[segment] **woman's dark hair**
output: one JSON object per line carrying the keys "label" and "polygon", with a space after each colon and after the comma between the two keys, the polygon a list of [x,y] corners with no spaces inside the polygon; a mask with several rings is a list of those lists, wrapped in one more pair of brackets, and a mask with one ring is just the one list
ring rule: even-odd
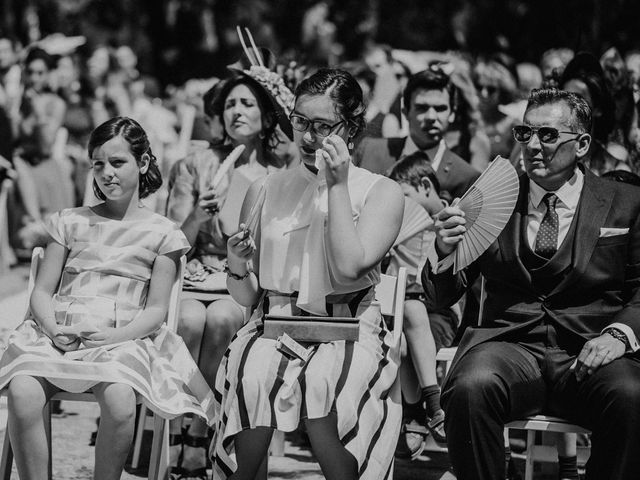
{"label": "woman's dark hair", "polygon": [[44,50],[38,47],[30,49],[25,59],[24,65],[28,65],[32,62],[38,60],[42,60],[45,65],[49,71],[53,70],[56,66],[56,61],[53,56],[49,54]]}
{"label": "woman's dark hair", "polygon": [[[216,104],[219,98],[223,88],[227,80],[220,80],[213,86],[205,92],[202,98],[203,104],[203,110],[205,114],[209,119],[213,119],[217,115],[219,115],[218,107]],[[222,104],[222,110],[224,107]]]}
{"label": "woman's dark hair", "polygon": [[440,184],[435,172],[431,165],[428,155],[422,151],[417,151],[409,155],[402,157],[392,168],[389,175],[390,178],[398,183],[408,184],[417,189],[422,184],[422,180],[425,176],[430,180],[437,194],[440,195]]}
{"label": "woman's dark hair", "polygon": [[[218,84],[208,91],[210,107],[207,107],[207,100],[203,99],[205,102],[205,112],[211,118],[217,114],[223,120],[223,114],[227,97],[236,86],[240,85],[244,85],[255,95],[262,117],[262,139],[263,147],[265,151],[275,148],[280,142],[276,133],[276,114],[271,102],[263,88],[258,82],[246,75],[242,74],[231,77],[225,80],[220,88],[217,90]],[[225,125],[224,131],[225,141],[228,137]]]}
{"label": "woman's dark hair", "polygon": [[295,91],[296,100],[303,95],[317,96],[328,95],[334,104],[336,114],[347,122],[351,128],[350,133],[350,138],[356,138],[366,127],[364,116],[366,108],[364,102],[362,89],[354,77],[349,73],[341,69],[323,68],[303,80],[297,87]]}
{"label": "woman's dark hair", "polygon": [[564,88],[567,83],[571,80],[578,80],[583,82],[589,91],[593,105],[591,105],[593,111],[598,113],[593,116],[593,137],[602,142],[606,141],[607,137],[614,127],[615,119],[614,113],[615,105],[611,92],[607,84],[605,75],[597,59],[591,55],[581,51],[566,67],[560,81],[560,88]]}
{"label": "woman's dark hair", "polygon": [[[141,163],[143,155],[147,154],[150,158],[148,168],[146,172],[139,175],[139,194],[140,198],[144,198],[159,189],[162,184],[162,178],[156,159],[151,150],[149,141],[146,133],[139,123],[132,119],[127,117],[114,117],[100,125],[93,130],[90,136],[88,144],[88,152],[90,159],[94,151],[108,141],[119,136],[123,138],[129,145],[130,150],[137,163]],[[94,178],[93,185],[93,189],[96,196],[102,200],[106,200],[106,196],[99,188],[97,183]]]}

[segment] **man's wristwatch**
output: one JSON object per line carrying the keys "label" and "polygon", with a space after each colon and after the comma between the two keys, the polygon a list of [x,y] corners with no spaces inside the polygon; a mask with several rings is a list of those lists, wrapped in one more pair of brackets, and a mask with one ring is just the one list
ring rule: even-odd
{"label": "man's wristwatch", "polygon": [[625,345],[625,349],[628,349],[630,346],[628,338],[625,333],[618,329],[614,328],[609,328],[604,331],[604,332],[610,335],[614,338],[620,341]]}

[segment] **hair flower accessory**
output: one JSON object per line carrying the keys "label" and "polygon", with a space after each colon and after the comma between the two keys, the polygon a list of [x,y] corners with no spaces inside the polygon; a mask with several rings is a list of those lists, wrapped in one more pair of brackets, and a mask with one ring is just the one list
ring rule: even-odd
{"label": "hair flower accessory", "polygon": [[276,73],[268,69],[267,67],[258,65],[252,65],[249,70],[243,70],[244,73],[260,83],[276,100],[284,110],[287,116],[291,113],[294,100],[294,95],[291,91],[285,84],[283,79]]}
{"label": "hair flower accessory", "polygon": [[248,69],[242,67],[230,66],[228,67],[247,77],[257,88],[261,89],[268,98],[275,112],[276,120],[280,128],[289,139],[293,139],[293,131],[289,120],[289,116],[293,108],[294,102],[294,95],[291,90],[287,87],[282,77],[270,69],[265,64],[265,59],[261,51],[256,45],[250,32],[246,27],[244,30],[252,48],[248,48],[241,29],[238,25],[236,28],[242,47],[250,65]]}

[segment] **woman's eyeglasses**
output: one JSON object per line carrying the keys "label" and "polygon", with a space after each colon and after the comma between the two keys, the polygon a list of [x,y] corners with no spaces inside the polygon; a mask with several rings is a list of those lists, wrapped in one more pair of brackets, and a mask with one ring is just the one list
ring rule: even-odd
{"label": "woman's eyeglasses", "polygon": [[569,134],[582,135],[578,132],[568,131],[560,131],[553,127],[544,126],[538,127],[533,127],[526,125],[520,125],[518,126],[514,126],[512,130],[514,138],[518,143],[528,143],[532,137],[534,133],[537,135],[540,142],[548,144],[555,143],[559,137],[560,133],[565,133]]}
{"label": "woman's eyeglasses", "polygon": [[310,128],[313,133],[319,136],[326,137],[330,135],[338,126],[346,122],[344,119],[332,125],[320,120],[311,120],[298,114],[292,113],[289,117],[293,129],[300,132],[306,132]]}

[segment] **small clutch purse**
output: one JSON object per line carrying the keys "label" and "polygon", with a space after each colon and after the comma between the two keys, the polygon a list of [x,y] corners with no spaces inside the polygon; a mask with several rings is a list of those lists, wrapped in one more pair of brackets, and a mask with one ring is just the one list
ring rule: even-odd
{"label": "small clutch purse", "polygon": [[319,343],[337,341],[343,340],[348,341],[357,341],[359,338],[359,319],[350,317],[297,316],[269,315],[265,315],[263,320],[264,326],[263,338],[276,340],[285,334],[298,342],[311,343]]}

